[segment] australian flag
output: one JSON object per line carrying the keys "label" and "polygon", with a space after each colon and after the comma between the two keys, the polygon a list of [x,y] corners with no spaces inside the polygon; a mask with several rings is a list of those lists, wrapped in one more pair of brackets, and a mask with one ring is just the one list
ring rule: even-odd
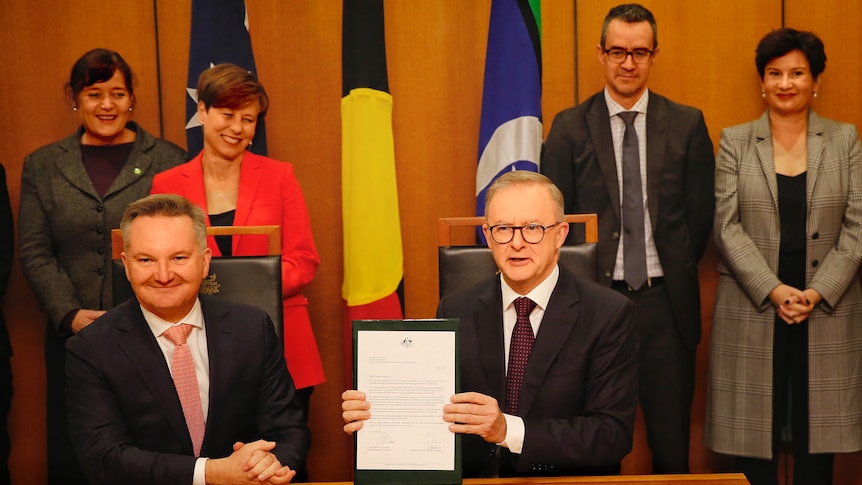
{"label": "australian flag", "polygon": [[[244,68],[257,75],[249,31],[248,16],[244,0],[192,0],[190,45],[187,88],[187,123],[186,127],[188,151],[190,158],[195,156],[203,149],[203,138],[202,129],[197,116],[198,100],[196,87],[199,75],[206,69],[220,63],[232,63]],[[265,127],[263,120],[259,120],[251,148],[252,153],[267,155]]]}

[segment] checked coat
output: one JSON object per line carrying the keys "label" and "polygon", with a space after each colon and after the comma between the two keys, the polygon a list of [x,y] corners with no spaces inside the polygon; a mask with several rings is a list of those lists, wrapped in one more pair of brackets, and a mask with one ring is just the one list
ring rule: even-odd
{"label": "checked coat", "polygon": [[[704,444],[719,453],[771,459],[773,330],[775,310],[769,299],[769,292],[781,283],[777,276],[780,235],[780,224],[768,110],[758,120],[722,130],[716,166],[716,211],[714,227],[715,238],[721,257],[720,272],[710,345],[710,363]],[[862,253],[862,150],[855,126],[825,119],[809,111],[807,140],[808,160],[806,183],[806,286],[819,292],[823,299],[809,316],[809,373],[810,453],[850,452],[862,449],[862,294],[857,274]]]}

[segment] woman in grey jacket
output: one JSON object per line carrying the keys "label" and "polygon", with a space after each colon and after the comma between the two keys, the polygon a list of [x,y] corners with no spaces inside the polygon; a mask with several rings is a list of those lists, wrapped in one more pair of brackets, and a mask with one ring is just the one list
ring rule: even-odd
{"label": "woman in grey jacket", "polygon": [[104,49],[94,49],[83,55],[74,65],[66,89],[67,100],[83,124],[72,136],[38,149],[26,157],[23,167],[19,213],[19,251],[22,268],[48,319],[45,349],[47,377],[48,483],[86,483],[70,446],[65,419],[64,392],[65,339],[89,324],[112,306],[111,257],[111,229],[117,228],[127,204],[149,194],[153,174],[183,163],[186,152],[172,143],[154,138],[131,120],[135,102],[131,69],[118,53]]}

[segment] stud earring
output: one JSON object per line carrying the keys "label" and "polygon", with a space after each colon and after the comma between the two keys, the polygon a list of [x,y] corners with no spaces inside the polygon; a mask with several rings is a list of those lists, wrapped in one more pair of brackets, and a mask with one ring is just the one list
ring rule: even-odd
{"label": "stud earring", "polygon": [[72,110],[76,112],[78,109],[78,107],[74,106],[76,107],[72,107]]}
{"label": "stud earring", "polygon": [[761,93],[763,99],[764,97],[765,99],[766,95],[765,91],[762,91]]}
{"label": "stud earring", "polygon": [[817,98],[818,96],[818,92],[814,92],[813,95],[814,98]]}
{"label": "stud earring", "polygon": [[133,110],[133,108],[131,107],[127,110],[130,112],[134,111]]}

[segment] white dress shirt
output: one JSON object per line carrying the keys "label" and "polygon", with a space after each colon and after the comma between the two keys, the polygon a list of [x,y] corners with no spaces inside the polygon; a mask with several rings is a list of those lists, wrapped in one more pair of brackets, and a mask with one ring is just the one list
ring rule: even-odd
{"label": "white dress shirt", "polygon": [[[634,127],[637,134],[643,201],[645,248],[646,253],[647,275],[651,278],[663,276],[663,270],[659,261],[658,255],[654,240],[648,205],[647,150],[647,132],[646,119],[649,96],[649,91],[645,90],[643,95],[631,108],[627,110],[611,98],[605,86],[604,93],[610,119],[619,192],[621,207],[623,202],[622,146],[625,129],[625,123],[617,114],[627,111],[635,111],[639,113],[634,122]],[[623,238],[620,236],[613,276],[613,280],[624,280],[624,249]]]}

